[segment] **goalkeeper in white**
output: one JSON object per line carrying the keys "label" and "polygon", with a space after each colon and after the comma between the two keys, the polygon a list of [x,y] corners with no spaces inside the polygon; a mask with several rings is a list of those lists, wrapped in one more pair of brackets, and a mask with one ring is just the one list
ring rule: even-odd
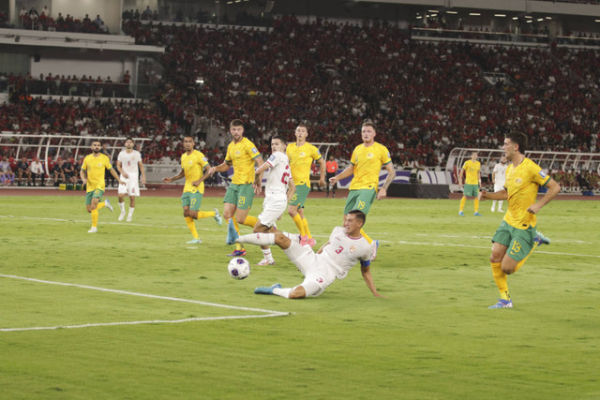
{"label": "goalkeeper in white", "polygon": [[272,294],[291,299],[296,299],[319,296],[330,285],[337,279],[344,279],[350,270],[357,262],[361,262],[361,273],[366,284],[374,296],[383,297],[377,291],[372,278],[369,264],[374,252],[373,244],[369,244],[360,232],[366,218],[364,213],[358,210],[351,210],[344,218],[343,227],[335,227],[326,243],[315,253],[309,245],[303,246],[299,244],[299,235],[282,232],[270,233],[255,233],[241,236],[236,240],[241,243],[248,243],[258,245],[278,245],[304,276],[304,280],[301,284],[291,288],[282,288],[279,283],[268,287],[259,287],[255,289],[255,294]]}

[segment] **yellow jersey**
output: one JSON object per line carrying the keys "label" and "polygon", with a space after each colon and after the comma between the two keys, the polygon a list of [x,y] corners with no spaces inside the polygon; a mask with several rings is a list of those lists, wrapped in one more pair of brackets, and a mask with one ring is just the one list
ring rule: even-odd
{"label": "yellow jersey", "polygon": [[228,146],[225,161],[229,162],[233,165],[234,171],[232,179],[232,184],[244,184],[253,183],[255,178],[254,159],[260,155],[260,154],[254,144],[248,139],[244,137],[236,144],[233,140]]}
{"label": "yellow jersey", "polygon": [[525,158],[516,168],[512,163],[507,166],[505,187],[508,194],[508,208],[503,220],[509,225],[518,229],[526,229],[530,226],[535,227],[537,222],[536,215],[528,212],[527,209],[536,202],[538,190],[539,186],[543,186],[547,184],[550,179],[537,164],[528,158]]}
{"label": "yellow jersey", "polygon": [[195,186],[191,183],[203,177],[204,171],[204,167],[209,164],[203,153],[197,150],[193,150],[191,154],[184,152],[181,157],[181,168],[183,169],[185,176],[185,184],[183,192],[195,193],[198,192],[202,194],[204,193],[204,181],[197,186]]}
{"label": "yellow jersey", "polygon": [[462,169],[466,171],[466,177],[465,184],[479,185],[479,172],[481,168],[481,165],[479,161],[474,161],[470,159],[466,161],[463,166]]}
{"label": "yellow jersey", "polygon": [[293,180],[296,186],[301,185],[308,185],[310,188],[310,175],[312,162],[321,159],[321,154],[317,147],[309,143],[306,142],[302,145],[298,147],[296,143],[288,144],[286,151],[286,155],[288,156]]}
{"label": "yellow jersey", "polygon": [[387,147],[375,141],[372,145],[367,147],[363,144],[358,145],[354,150],[351,157],[351,161],[354,167],[354,176],[350,184],[349,190],[372,189],[378,190],[379,182],[379,175],[382,166],[391,162],[390,154]]}
{"label": "yellow jersey", "polygon": [[99,152],[96,157],[93,153],[86,156],[83,161],[81,169],[87,172],[87,179],[86,192],[90,192],[99,189],[103,191],[105,190],[105,170],[110,170],[112,167],[109,158],[104,154]]}

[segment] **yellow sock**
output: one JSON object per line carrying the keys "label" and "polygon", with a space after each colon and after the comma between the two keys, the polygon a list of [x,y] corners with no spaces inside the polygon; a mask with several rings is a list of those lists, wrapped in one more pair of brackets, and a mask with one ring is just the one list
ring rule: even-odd
{"label": "yellow sock", "polygon": [[465,196],[463,196],[460,202],[460,206],[459,211],[463,212],[466,203],[466,199],[467,200]]}
{"label": "yellow sock", "polygon": [[198,234],[195,226],[194,219],[190,217],[185,217],[186,225],[187,223],[188,228],[195,239],[198,239]]}
{"label": "yellow sock", "polygon": [[370,245],[373,241],[366,233],[366,232],[361,228],[360,232],[363,237],[367,240]]}
{"label": "yellow sock", "polygon": [[301,216],[297,213],[298,214],[294,215],[293,220],[297,227],[301,235],[304,236],[306,235],[304,226],[303,221]]}
{"label": "yellow sock", "polygon": [[510,300],[510,295],[508,290],[507,279],[507,275],[502,271],[501,267],[501,263],[491,263],[493,277],[500,293],[500,297],[505,300]]}
{"label": "yellow sock", "polygon": [[233,218],[230,218],[233,223],[234,227],[234,228],[238,234],[239,235],[240,233],[239,226],[236,219],[234,218],[236,217],[231,217]]}
{"label": "yellow sock", "polygon": [[213,211],[198,211],[197,214],[197,219],[207,218],[212,217],[213,217],[217,214]]}
{"label": "yellow sock", "polygon": [[474,200],[474,212],[478,212],[479,206],[479,199],[476,197]]}
{"label": "yellow sock", "polygon": [[245,219],[243,223],[245,225],[250,227],[254,227],[258,221],[258,220],[256,217],[248,215]]}
{"label": "yellow sock", "polygon": [[307,220],[306,218],[303,218],[302,221],[304,227],[305,233],[308,238],[312,238],[311,232],[310,232]]}
{"label": "yellow sock", "polygon": [[97,210],[99,210],[105,207],[105,203],[103,200],[101,203],[100,201],[97,205],[96,211]]}
{"label": "yellow sock", "polygon": [[239,243],[236,242],[235,245],[235,250],[242,250],[243,248],[243,246]]}
{"label": "yellow sock", "polygon": [[92,209],[91,215],[92,223],[92,227],[97,227],[98,219],[99,214],[97,209],[93,210]]}

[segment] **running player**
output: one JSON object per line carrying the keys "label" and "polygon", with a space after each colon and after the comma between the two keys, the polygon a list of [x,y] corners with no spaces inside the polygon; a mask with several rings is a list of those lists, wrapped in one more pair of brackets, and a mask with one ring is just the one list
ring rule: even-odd
{"label": "running player", "polygon": [[315,245],[315,241],[311,234],[304,210],[305,203],[311,188],[310,178],[311,168],[313,161],[318,161],[320,170],[319,187],[325,187],[325,163],[317,147],[305,141],[308,135],[307,125],[300,123],[295,130],[296,142],[288,145],[286,153],[290,161],[292,176],[296,188],[296,192],[289,203],[288,212],[294,221],[301,235],[301,240],[302,244]]}
{"label": "running player", "polygon": [[211,168],[204,154],[199,151],[194,149],[194,139],[190,136],[184,136],[183,145],[184,152],[181,157],[181,169],[180,173],[172,177],[163,178],[164,183],[170,183],[179,179],[185,176],[185,183],[181,200],[184,218],[193,238],[188,244],[198,244],[202,243],[196,229],[194,220],[199,219],[213,217],[218,224],[222,226],[222,219],[216,207],[213,211],[199,211],[204,193],[204,180],[208,178],[211,174],[205,172]]}
{"label": "running player", "polygon": [[[479,207],[479,201],[478,197],[479,189],[481,186],[481,164],[477,160],[478,152],[472,152],[470,160],[465,161],[459,175],[459,184],[463,189],[463,196],[461,199],[459,209],[459,216],[464,216],[464,208],[467,199],[474,199],[474,216],[482,216],[478,211]],[[463,188],[463,171],[466,173],[466,181]]]}
{"label": "running player", "polygon": [[125,139],[125,149],[119,153],[117,161],[117,168],[120,173],[120,179],[126,183],[118,185],[119,206],[121,211],[117,221],[122,221],[125,217],[126,213],[124,199],[127,194],[130,200],[129,211],[127,215],[127,222],[131,222],[135,206],[135,197],[140,197],[139,180],[141,171],[141,183],[145,186],[145,171],[140,152],[134,149],[134,141],[130,138]]}
{"label": "running player", "polygon": [[242,256],[246,254],[245,249],[234,240],[239,236],[239,223],[247,226],[254,227],[258,221],[256,217],[249,215],[255,193],[259,194],[261,190],[261,175],[255,181],[255,174],[254,165],[259,166],[263,164],[263,160],[255,145],[248,139],[244,137],[244,127],[241,120],[236,119],[230,122],[230,132],[233,139],[228,146],[226,156],[223,163],[209,170],[210,176],[216,172],[227,172],[232,165],[234,172],[231,183],[224,197],[224,217],[228,222],[227,244],[235,244],[237,248],[228,256]]}
{"label": "running player", "polygon": [[[253,230],[255,232],[267,232],[272,231],[275,227],[276,222],[281,216],[285,210],[288,203],[296,190],[291,175],[288,157],[285,154],[286,142],[280,137],[276,136],[271,139],[272,154],[267,161],[256,170],[256,175],[261,176],[265,171],[269,170],[265,187],[265,198],[263,204],[263,210],[258,217],[258,221]],[[258,264],[259,266],[272,265],[276,262],[273,257],[269,246],[261,246],[264,257]]]}
{"label": "running player", "polygon": [[101,153],[101,142],[98,140],[94,140],[91,145],[92,153],[85,157],[80,172],[80,177],[84,185],[86,185],[86,209],[91,215],[92,224],[88,233],[97,233],[98,211],[106,206],[110,211],[114,210],[108,199],[101,201],[105,190],[105,171],[108,170],[113,177],[120,183],[122,183],[110,163],[109,159],[105,154]]}
{"label": "running player", "polygon": [[[481,199],[508,200],[508,208],[503,220],[492,239],[493,244],[490,259],[493,276],[500,293],[500,298],[497,303],[489,307],[493,309],[512,308],[513,304],[509,293],[506,276],[519,270],[537,246],[541,244],[550,244],[549,240],[536,230],[537,219],[536,214],[560,192],[560,185],[542,171],[538,165],[524,155],[526,149],[527,139],[523,133],[514,132],[506,136],[503,145],[507,160],[512,164],[507,167],[505,189],[499,192],[489,193],[483,191],[479,194]],[[537,194],[540,186],[548,187],[547,193],[538,201]]]}
{"label": "running player", "polygon": [[344,216],[343,227],[335,227],[326,243],[315,253],[310,246],[302,246],[297,239],[297,235],[279,232],[273,233],[258,233],[242,236],[236,239],[240,242],[261,245],[277,244],[305,277],[301,284],[291,288],[282,288],[280,284],[275,284],[269,287],[259,287],[255,289],[255,294],[272,294],[291,299],[298,299],[318,296],[337,279],[344,279],[350,270],[357,262],[361,261],[361,273],[367,286],[374,296],[383,297],[377,291],[372,278],[369,262],[372,252],[372,247],[360,232],[366,218],[365,214],[358,210],[352,210]]}
{"label": "running player", "polygon": [[[395,178],[395,170],[388,149],[383,145],[375,141],[376,129],[372,121],[368,120],[362,123],[361,132],[363,143],[357,146],[354,150],[351,157],[351,164],[339,174],[329,179],[331,184],[335,184],[342,179],[354,175],[350,185],[345,207],[344,214],[348,214],[352,210],[357,209],[368,215],[371,206],[375,199],[381,200],[387,196],[387,190]],[[369,243],[373,243],[373,255],[371,260],[375,259],[379,242],[371,239],[361,227],[360,232]],[[378,192],[379,180],[379,174],[383,165],[387,169],[387,177],[383,185]]]}

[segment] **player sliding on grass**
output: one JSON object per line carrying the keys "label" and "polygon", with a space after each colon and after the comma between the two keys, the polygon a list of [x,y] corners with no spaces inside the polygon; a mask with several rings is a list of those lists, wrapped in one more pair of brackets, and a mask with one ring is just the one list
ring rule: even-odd
{"label": "player sliding on grass", "polygon": [[204,154],[199,151],[194,149],[194,139],[190,136],[185,136],[183,142],[184,152],[181,157],[181,172],[176,176],[164,178],[163,181],[167,183],[177,180],[185,176],[185,184],[181,198],[183,213],[188,228],[192,234],[193,238],[188,244],[198,244],[203,243],[199,238],[196,228],[194,220],[197,219],[213,217],[217,224],[222,225],[222,219],[216,207],[213,211],[199,211],[204,193],[204,180],[211,176],[205,171],[211,168]]}
{"label": "player sliding on grass", "polygon": [[278,245],[304,276],[304,280],[300,285],[290,288],[282,288],[280,284],[275,284],[269,287],[259,287],[255,289],[255,294],[271,294],[292,299],[318,296],[337,279],[344,279],[350,270],[357,262],[361,261],[361,273],[366,284],[374,296],[383,297],[377,291],[372,278],[369,265],[372,254],[372,245],[361,235],[360,231],[366,220],[365,214],[358,210],[352,210],[344,216],[344,222],[343,227],[335,227],[326,243],[315,253],[310,246],[300,244],[298,235],[280,232],[272,233],[256,233],[242,236],[237,239],[238,242],[259,245]]}
{"label": "player sliding on grass", "polygon": [[[536,232],[536,215],[542,207],[552,200],[560,192],[560,185],[544,173],[540,167],[524,155],[528,138],[522,133],[515,132],[506,136],[503,147],[507,159],[510,163],[506,171],[505,190],[493,193],[480,192],[480,199],[508,200],[508,209],[502,222],[492,239],[493,245],[490,259],[493,276],[501,296],[497,304],[488,307],[494,309],[513,307],[507,284],[507,276],[519,270],[538,245],[551,243],[540,232]],[[536,202],[539,185],[549,188],[547,192],[540,200]]]}
{"label": "player sliding on grass", "polygon": [[92,225],[88,233],[97,233],[98,210],[106,206],[110,211],[114,211],[108,199],[101,201],[105,188],[105,172],[107,169],[119,183],[123,184],[119,177],[112,167],[109,158],[104,154],[100,152],[101,148],[101,141],[95,140],[91,144],[92,153],[88,155],[84,158],[80,172],[80,176],[83,183],[86,187],[86,209],[91,215]]}

